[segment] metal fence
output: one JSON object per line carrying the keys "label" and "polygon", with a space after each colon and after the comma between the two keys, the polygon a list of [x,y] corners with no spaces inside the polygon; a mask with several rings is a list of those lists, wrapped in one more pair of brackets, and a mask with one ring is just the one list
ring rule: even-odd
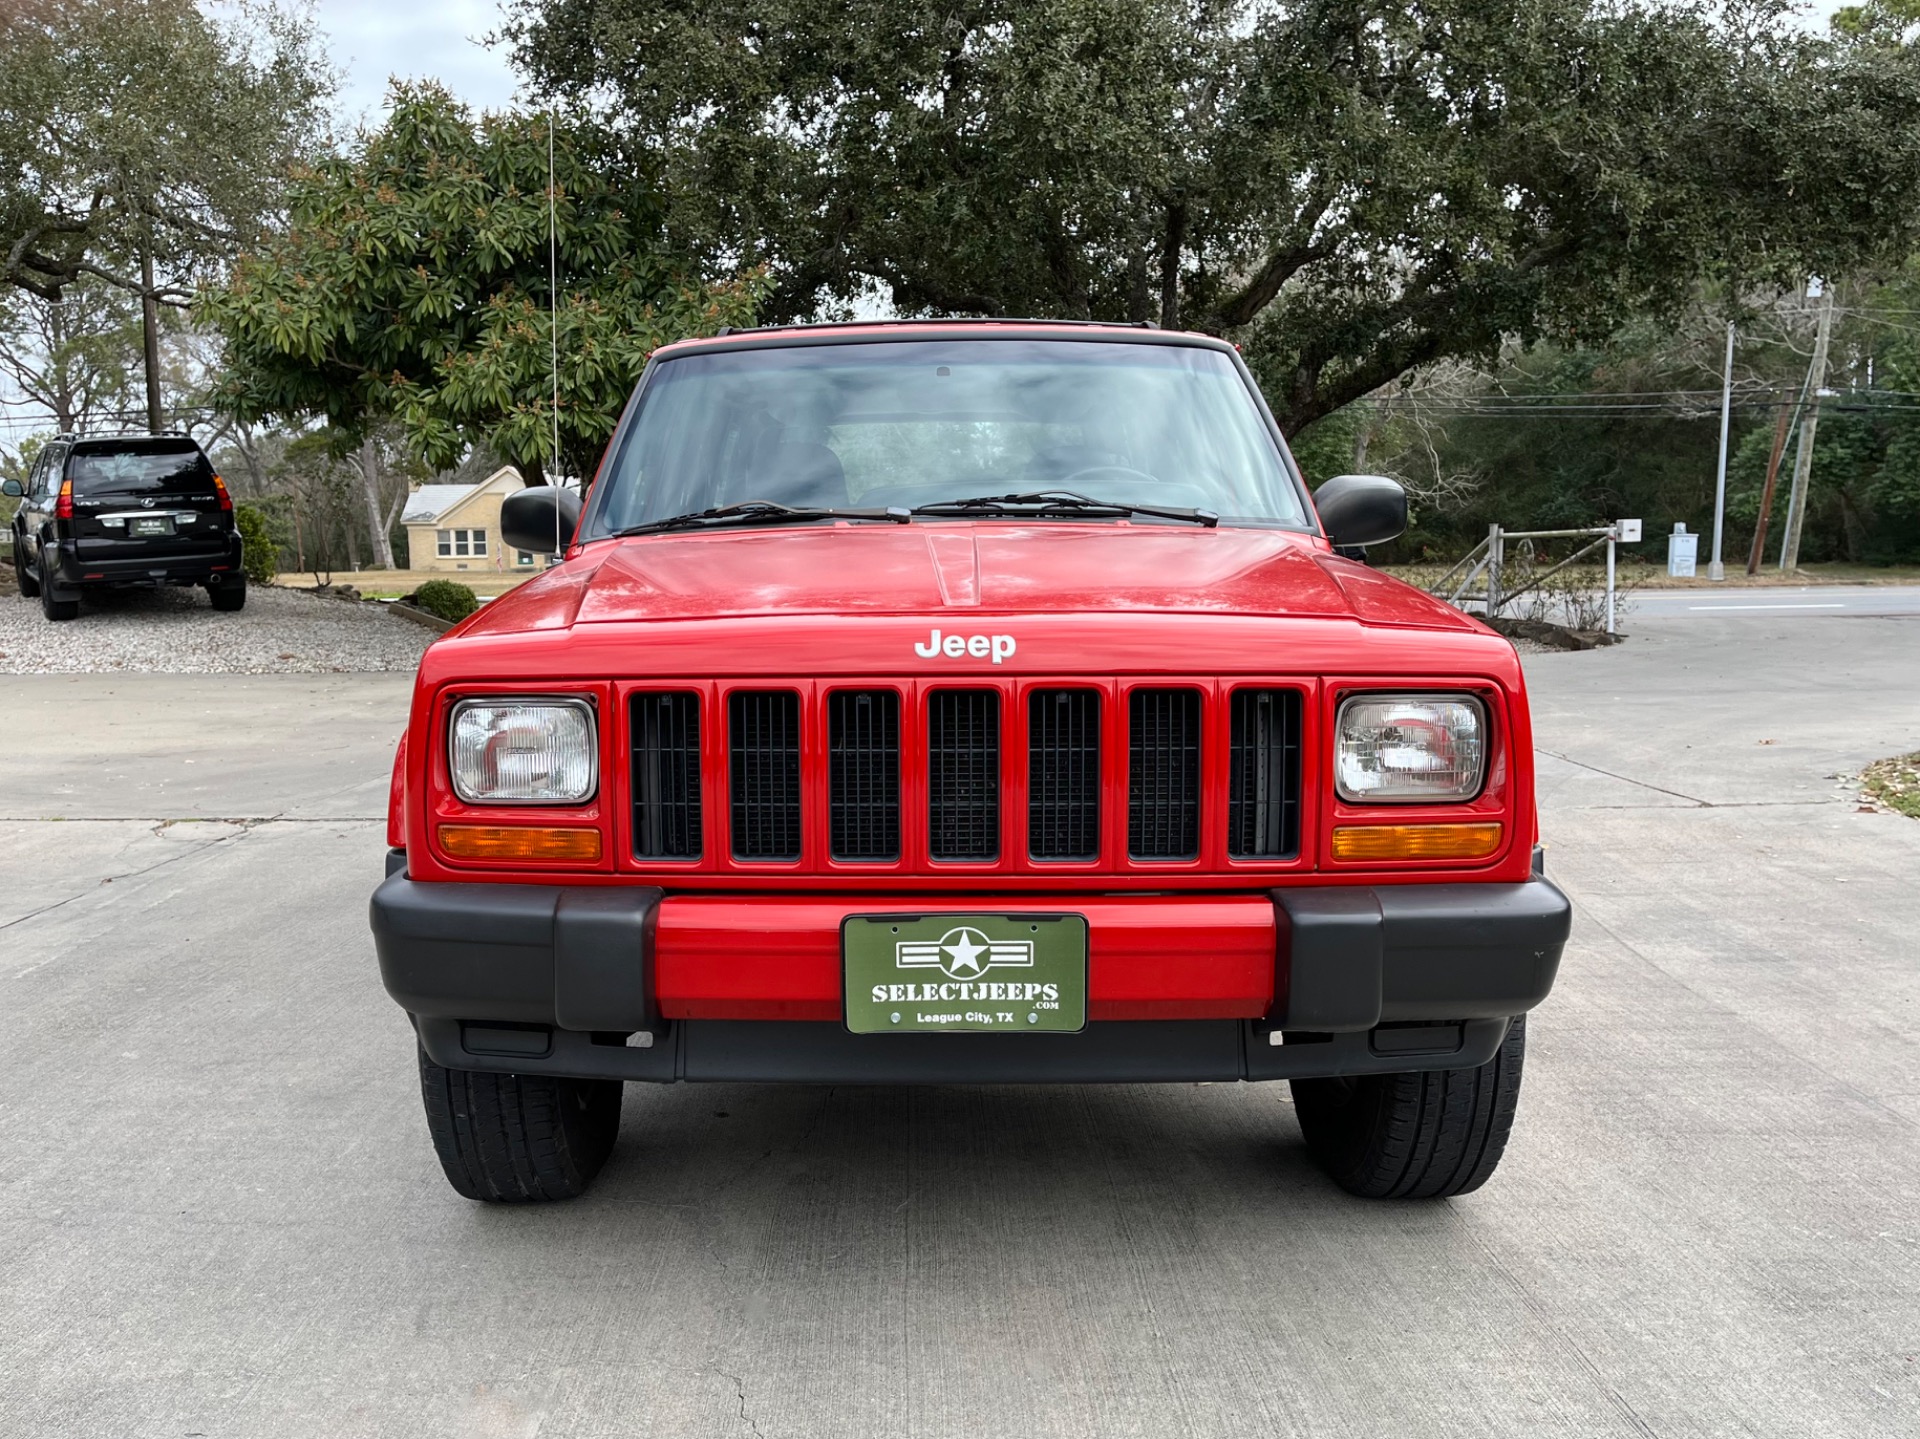
{"label": "metal fence", "polygon": [[[1615,634],[1616,610],[1616,547],[1623,539],[1620,522],[1605,527],[1533,531],[1509,531],[1496,524],[1489,526],[1488,536],[1430,587],[1430,591],[1463,610],[1477,603],[1486,617],[1495,617],[1515,600],[1539,587],[1548,579],[1603,545],[1606,551],[1605,632]],[[1529,574],[1511,589],[1507,585],[1506,542],[1553,539],[1587,539],[1566,558],[1544,571]]]}

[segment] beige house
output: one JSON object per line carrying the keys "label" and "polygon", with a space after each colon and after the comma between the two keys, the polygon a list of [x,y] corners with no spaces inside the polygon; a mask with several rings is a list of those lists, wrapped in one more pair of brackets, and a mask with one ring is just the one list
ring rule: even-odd
{"label": "beige house", "polygon": [[529,551],[509,550],[502,543],[499,526],[500,507],[505,497],[523,487],[523,478],[513,466],[504,466],[478,484],[429,484],[412,489],[402,516],[409,543],[409,568],[414,571],[532,573],[547,566],[547,558]]}

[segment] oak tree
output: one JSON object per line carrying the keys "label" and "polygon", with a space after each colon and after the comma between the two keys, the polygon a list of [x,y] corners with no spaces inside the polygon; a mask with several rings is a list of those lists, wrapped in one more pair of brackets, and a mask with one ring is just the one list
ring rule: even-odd
{"label": "oak tree", "polygon": [[1738,285],[1839,270],[1910,233],[1920,202],[1920,66],[1903,50],[1808,34],[1776,0],[958,0],[514,0],[505,32],[519,65],[550,94],[601,103],[658,170],[682,242],[704,256],[765,261],[775,282],[767,314],[796,317],[886,294],[901,312],[1092,317],[1198,328],[1241,340],[1289,431],[1439,358],[1491,354],[1505,338],[1593,341],[1631,316],[1675,314],[1708,276]]}

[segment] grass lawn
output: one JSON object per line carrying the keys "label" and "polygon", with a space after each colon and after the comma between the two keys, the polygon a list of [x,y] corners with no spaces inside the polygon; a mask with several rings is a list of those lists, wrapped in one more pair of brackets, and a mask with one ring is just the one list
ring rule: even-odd
{"label": "grass lawn", "polygon": [[1867,767],[1861,778],[1862,791],[1871,799],[1910,817],[1920,818],[1920,752],[1876,761]]}
{"label": "grass lawn", "polygon": [[[455,572],[389,570],[335,571],[329,576],[333,585],[350,584],[368,598],[395,598],[410,593],[429,580],[440,579],[466,585],[480,597],[498,597],[541,571],[536,569],[522,572],[467,571]],[[321,582],[311,573],[282,571],[274,582],[283,587],[313,589]]]}

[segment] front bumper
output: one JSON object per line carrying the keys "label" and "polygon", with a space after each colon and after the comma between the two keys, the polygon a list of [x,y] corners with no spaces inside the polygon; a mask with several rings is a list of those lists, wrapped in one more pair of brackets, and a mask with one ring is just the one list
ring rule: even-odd
{"label": "front bumper", "polygon": [[[1299,887],[1205,903],[1174,897],[1124,901],[1136,942],[1090,959],[1090,1024],[1077,1035],[853,1035],[821,1009],[825,984],[837,1006],[837,962],[818,942],[848,906],[828,901],[812,922],[788,905],[778,935],[782,994],[731,1007],[700,996],[685,975],[726,972],[728,955],[712,949],[711,928],[671,919],[662,944],[663,891],[655,888],[413,882],[400,861],[372,898],[372,924],[386,989],[411,1014],[430,1057],[449,1068],[632,1079],[890,1083],[1172,1081],[1255,1079],[1468,1067],[1490,1058],[1512,1017],[1537,1005],[1550,990],[1570,925],[1569,903],[1552,883]],[[1141,999],[1141,935],[1180,935],[1160,965],[1163,999]],[[1249,928],[1247,909],[1272,916],[1268,928]],[[1093,908],[1085,898],[1051,901],[1049,908]],[[1194,972],[1193,992],[1181,997],[1179,975]],[[1211,928],[1182,922],[1203,912],[1215,917]],[[1142,929],[1141,908],[1150,905],[1160,918]]]}

